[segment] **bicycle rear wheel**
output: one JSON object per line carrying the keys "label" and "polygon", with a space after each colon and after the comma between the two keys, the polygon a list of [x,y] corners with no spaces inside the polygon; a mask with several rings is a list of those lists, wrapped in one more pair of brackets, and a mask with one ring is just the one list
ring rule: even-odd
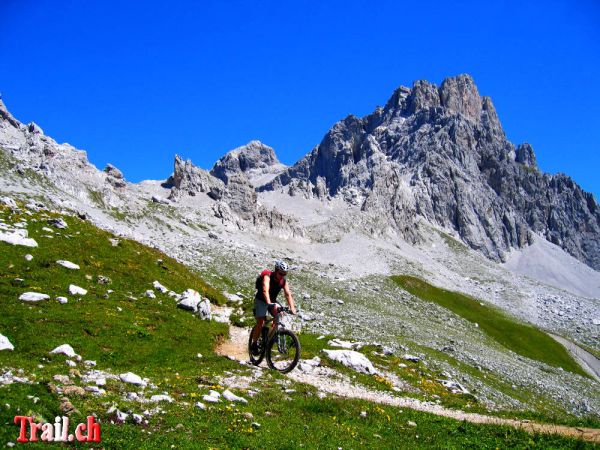
{"label": "bicycle rear wheel", "polygon": [[287,373],[294,369],[300,358],[300,354],[301,350],[300,343],[297,337],[292,331],[284,329],[275,333],[267,344],[266,357],[269,367],[282,373]]}
{"label": "bicycle rear wheel", "polygon": [[251,330],[248,342],[248,351],[250,363],[254,365],[258,366],[262,361],[265,356],[265,345],[267,338],[268,334],[268,330],[266,325],[261,332],[257,340],[257,344],[259,349],[259,354],[254,355],[251,348],[252,340],[252,335],[254,328]]}

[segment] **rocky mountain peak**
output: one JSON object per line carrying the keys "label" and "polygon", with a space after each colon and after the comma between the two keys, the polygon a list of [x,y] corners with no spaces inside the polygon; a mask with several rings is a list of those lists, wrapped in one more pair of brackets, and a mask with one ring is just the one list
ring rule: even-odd
{"label": "rocky mountain peak", "polygon": [[509,249],[530,245],[532,232],[543,236],[593,268],[600,269],[600,213],[593,196],[585,194],[574,182],[539,172],[533,148],[527,142],[517,147],[507,140],[490,97],[481,97],[472,78],[468,74],[444,79],[440,87],[425,80],[416,81],[411,89],[399,87],[385,105],[364,118],[349,116],[335,124],[313,151],[258,190],[285,189],[289,194],[324,199],[338,197],[372,215],[369,227],[380,221],[382,229],[391,226],[408,241],[419,242],[418,224],[421,219],[456,235],[468,245],[494,260],[504,260]]}
{"label": "rocky mountain peak", "polygon": [[440,102],[443,107],[447,109],[461,114],[474,120],[479,120],[482,108],[482,101],[477,88],[472,78],[468,75],[458,75],[460,76],[447,78],[443,81],[439,89]]}
{"label": "rocky mountain peak", "polygon": [[272,169],[280,169],[282,165],[279,161],[275,153],[274,149],[257,140],[253,140],[247,144],[237,148],[229,152],[217,161],[211,171],[212,175],[227,183],[230,177],[238,173],[260,172],[262,173],[272,171]]}

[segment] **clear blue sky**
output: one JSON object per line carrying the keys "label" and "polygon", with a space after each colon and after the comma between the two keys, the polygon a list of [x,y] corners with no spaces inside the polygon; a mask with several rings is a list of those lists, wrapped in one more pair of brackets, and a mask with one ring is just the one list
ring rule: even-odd
{"label": "clear blue sky", "polygon": [[269,1],[124,1],[0,0],[0,91],[9,110],[22,122],[36,121],[49,136],[87,151],[90,160],[101,169],[109,162],[122,169],[127,180],[164,179],[172,173],[175,152],[207,169],[225,152],[256,138],[273,147],[283,163],[292,164],[312,149],[335,122],[349,114],[364,115],[385,103],[395,88],[423,78],[438,84],[446,77],[468,72],[473,76],[481,94],[491,96],[510,141],[529,141],[536,151],[541,169],[550,173],[563,172],[573,177],[582,187],[600,197],[600,14],[600,3],[595,0],[516,2],[317,1],[307,2]]}

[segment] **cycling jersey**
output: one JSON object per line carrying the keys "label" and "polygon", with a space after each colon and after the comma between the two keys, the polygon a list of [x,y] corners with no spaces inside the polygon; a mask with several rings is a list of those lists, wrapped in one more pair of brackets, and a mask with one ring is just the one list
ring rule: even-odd
{"label": "cycling jersey", "polygon": [[265,270],[256,278],[256,286],[257,292],[255,298],[263,302],[267,302],[263,294],[263,282],[266,275],[270,276],[269,291],[269,295],[271,302],[275,302],[277,297],[279,293],[284,287],[286,283],[286,279],[282,277],[278,284],[273,277],[273,272],[269,270]]}

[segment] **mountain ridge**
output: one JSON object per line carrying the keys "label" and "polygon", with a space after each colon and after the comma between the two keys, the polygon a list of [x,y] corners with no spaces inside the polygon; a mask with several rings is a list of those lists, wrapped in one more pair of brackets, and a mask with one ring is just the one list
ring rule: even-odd
{"label": "mountain ridge", "polygon": [[470,247],[497,261],[505,261],[507,251],[531,244],[531,232],[539,234],[596,270],[600,269],[600,209],[593,195],[584,191],[569,177],[562,174],[551,175],[540,172],[533,149],[527,142],[516,147],[507,140],[490,97],[481,97],[473,80],[468,74],[444,79],[440,87],[423,80],[416,81],[411,89],[402,86],[394,92],[385,106],[362,118],[351,115],[336,123],[313,150],[266,185],[259,187],[258,191],[283,190],[290,194],[323,199],[339,196],[365,210],[385,211],[389,222],[406,238],[414,242],[422,240],[414,217],[421,217],[452,232]]}

